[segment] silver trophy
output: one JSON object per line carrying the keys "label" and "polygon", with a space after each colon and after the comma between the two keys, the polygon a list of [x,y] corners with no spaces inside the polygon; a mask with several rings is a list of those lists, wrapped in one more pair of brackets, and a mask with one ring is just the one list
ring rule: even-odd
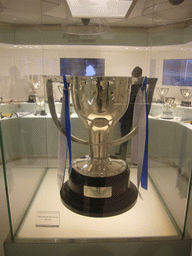
{"label": "silver trophy", "polygon": [[191,106],[191,102],[189,100],[192,95],[192,90],[188,89],[180,89],[180,91],[184,99],[185,100],[181,102],[181,106],[191,107],[189,106]]}
{"label": "silver trophy", "polygon": [[164,103],[165,101],[165,97],[169,90],[169,88],[164,88],[158,87],[160,88],[157,88],[158,95],[160,96],[160,102],[158,103]]}
{"label": "silver trophy", "polygon": [[42,115],[44,116],[47,115],[45,109],[45,100],[43,95],[36,95],[36,103],[38,107],[37,111],[36,109],[36,114],[34,115],[39,115],[37,114]]}
{"label": "silver trophy", "polygon": [[173,112],[172,114],[171,108],[174,104],[175,100],[175,98],[171,97],[165,97],[164,102],[165,100],[164,105],[164,106],[166,110],[164,111],[163,112],[161,116],[161,118],[166,119],[171,119],[175,118],[173,116]]}
{"label": "silver trophy", "polygon": [[[128,107],[130,95],[130,89],[133,82],[131,77],[76,77],[72,78],[70,88],[75,111],[84,123],[88,133],[88,141],[81,140],[72,135],[71,138],[74,141],[85,145],[89,145],[89,155],[75,160],[72,165],[68,180],[63,183],[60,193],[62,200],[66,207],[75,212],[83,215],[96,217],[113,216],[125,212],[135,205],[138,195],[138,191],[134,184],[130,181],[130,172],[128,167],[124,160],[110,158],[110,147],[116,145],[123,143],[131,138],[137,132],[137,128],[133,129],[129,134],[122,138],[112,141],[112,137],[113,129]],[[55,112],[52,85],[53,81],[57,81],[62,78],[49,77],[47,81],[47,88],[49,108],[53,119],[60,131],[65,134]],[[142,84],[143,79],[138,79],[138,83]],[[155,86],[157,78],[151,82]]]}
{"label": "silver trophy", "polygon": [[29,75],[27,76],[26,74],[26,77],[28,81],[31,88],[30,89],[31,94],[29,95],[28,102],[31,103],[35,103],[36,101],[36,97],[37,99],[38,92],[41,87],[43,83],[43,80],[41,75]]}

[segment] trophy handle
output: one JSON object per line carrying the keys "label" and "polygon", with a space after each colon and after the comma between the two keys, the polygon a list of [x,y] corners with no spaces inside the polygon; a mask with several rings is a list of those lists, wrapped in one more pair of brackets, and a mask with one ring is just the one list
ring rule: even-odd
{"label": "trophy handle", "polygon": [[138,131],[138,126],[137,126],[130,131],[132,132],[130,132],[123,137],[120,138],[111,142],[111,146],[113,146],[121,144],[131,139]]}
{"label": "trophy handle", "polygon": [[[57,115],[55,108],[53,93],[52,79],[48,79],[46,85],[47,91],[48,103],[51,115],[55,124],[61,133],[65,135],[66,137],[66,132],[64,128],[62,127],[61,123],[58,118]],[[113,146],[121,144],[129,140],[137,133],[138,129],[138,127],[135,127],[132,131],[123,137],[111,142],[112,147]],[[72,135],[71,136],[72,141],[76,142],[77,143],[85,145],[89,145],[88,141],[83,140],[76,137]]]}
{"label": "trophy handle", "polygon": [[[157,81],[157,78],[147,78],[147,83],[148,87],[147,92],[148,111],[149,114],[150,110],[152,102],[154,91]],[[123,137],[116,140],[111,143],[112,146],[118,145],[123,143],[131,139],[138,131],[138,126],[135,127],[135,128],[131,130],[132,131]]]}
{"label": "trophy handle", "polygon": [[[64,128],[62,127],[61,123],[58,118],[57,115],[55,108],[53,93],[52,79],[48,79],[46,84],[47,92],[48,102],[51,115],[55,124],[61,133],[63,133],[66,137],[66,132]],[[76,137],[72,135],[71,136],[72,141],[76,142],[80,144],[87,145],[89,145],[88,141],[83,140]]]}

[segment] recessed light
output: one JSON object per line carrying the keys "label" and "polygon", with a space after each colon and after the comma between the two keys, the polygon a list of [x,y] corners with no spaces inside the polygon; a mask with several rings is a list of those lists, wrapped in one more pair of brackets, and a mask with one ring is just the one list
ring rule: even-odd
{"label": "recessed light", "polygon": [[87,1],[73,0],[67,0],[68,5],[72,15],[72,17],[77,18],[99,18],[103,17],[108,18],[123,18],[127,17],[130,13],[129,13],[132,8],[130,7],[136,3],[136,0],[128,0],[124,1],[114,0],[91,0]]}

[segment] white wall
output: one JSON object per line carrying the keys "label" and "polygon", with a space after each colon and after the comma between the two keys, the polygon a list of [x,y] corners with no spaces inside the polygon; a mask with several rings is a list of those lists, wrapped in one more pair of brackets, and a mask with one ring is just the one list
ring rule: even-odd
{"label": "white wall", "polygon": [[[189,43],[184,45],[151,47],[138,47],[110,46],[61,46],[57,45],[35,46],[20,45],[0,44],[0,94],[4,99],[4,101],[14,100],[15,101],[27,101],[30,87],[24,75],[34,74],[55,75],[60,75],[60,58],[105,58],[105,76],[130,76],[132,69],[136,66],[142,66],[144,75],[158,77],[157,87],[162,85],[162,80],[163,60],[165,59],[192,58],[192,44]],[[175,87],[169,86],[169,91],[168,96],[176,97],[179,101],[183,100],[180,94],[179,88]],[[59,100],[60,97],[58,90],[56,93]],[[156,92],[153,98],[159,98]],[[43,88],[42,88],[40,93],[44,93]]]}

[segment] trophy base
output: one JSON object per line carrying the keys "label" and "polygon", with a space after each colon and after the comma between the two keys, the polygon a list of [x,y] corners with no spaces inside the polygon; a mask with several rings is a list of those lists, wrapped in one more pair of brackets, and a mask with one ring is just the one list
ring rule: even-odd
{"label": "trophy base", "polygon": [[47,114],[45,110],[41,110],[39,111],[40,110],[36,111],[35,116],[39,115],[42,116],[46,116]]}
{"label": "trophy base", "polygon": [[191,107],[191,102],[187,101],[182,101],[181,104],[181,106],[190,107]]}
{"label": "trophy base", "polygon": [[36,95],[29,95],[28,100],[27,102],[30,103],[36,103]]}
{"label": "trophy base", "polygon": [[85,216],[96,217],[103,217],[114,216],[125,212],[132,208],[135,204],[137,200],[138,195],[138,191],[136,187],[133,183],[129,181],[129,173],[128,169],[117,175],[108,177],[95,177],[85,176],[79,173],[74,169],[72,169],[69,180],[63,184],[60,192],[61,198],[65,206],[69,209],[74,212]]}
{"label": "trophy base", "polygon": [[167,111],[163,112],[160,118],[165,119],[174,119],[174,116],[173,116],[171,111],[169,111],[165,112]]}
{"label": "trophy base", "polygon": [[44,116],[48,115],[47,114],[45,110],[41,110],[40,113],[40,115]]}

